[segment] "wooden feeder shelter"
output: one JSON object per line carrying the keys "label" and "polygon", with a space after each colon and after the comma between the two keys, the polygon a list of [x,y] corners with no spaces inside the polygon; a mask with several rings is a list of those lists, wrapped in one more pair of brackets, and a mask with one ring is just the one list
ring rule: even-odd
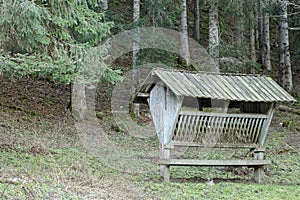
{"label": "wooden feeder shelter", "polygon": [[[267,160],[264,160],[263,153],[263,147],[277,102],[292,102],[296,100],[269,77],[257,75],[245,75],[189,72],[164,69],[153,69],[149,74],[142,85],[138,90],[134,98],[134,102],[148,102],[156,131],[160,144],[160,159],[158,163],[161,167],[161,174],[167,182],[170,178],[170,171],[169,167],[173,165],[192,166],[246,166],[255,168],[255,180],[261,184],[263,177],[263,166],[271,163]],[[213,160],[179,159],[171,158],[171,150],[177,147],[231,148],[248,148],[254,151],[254,160]]]}

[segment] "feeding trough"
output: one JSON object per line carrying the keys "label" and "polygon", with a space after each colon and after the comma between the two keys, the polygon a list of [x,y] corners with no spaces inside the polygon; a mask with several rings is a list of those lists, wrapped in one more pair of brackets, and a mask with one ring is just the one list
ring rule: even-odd
{"label": "feeding trough", "polygon": [[[167,182],[170,178],[170,171],[169,167],[173,165],[194,166],[246,166],[255,168],[255,180],[261,184],[263,177],[263,166],[272,163],[263,157],[264,152],[263,147],[274,112],[277,103],[282,102],[292,102],[296,100],[269,77],[257,75],[245,75],[196,72],[191,72],[163,69],[153,69],[149,74],[142,85],[138,90],[134,98],[134,102],[148,102],[155,127],[160,144],[160,159],[158,163],[161,167],[161,174]],[[254,160],[210,160],[188,159],[177,159],[171,158],[171,150],[179,146],[184,147],[225,148],[248,148],[254,151]]]}

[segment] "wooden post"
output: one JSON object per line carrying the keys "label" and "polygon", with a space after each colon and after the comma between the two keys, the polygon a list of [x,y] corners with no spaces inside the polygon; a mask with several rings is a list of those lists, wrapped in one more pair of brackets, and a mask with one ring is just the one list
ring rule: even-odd
{"label": "wooden post", "polygon": [[[263,125],[259,139],[259,144],[260,148],[255,149],[254,152],[254,159],[261,160],[265,159],[264,158],[264,154],[263,156],[264,151],[262,148],[267,135],[268,129],[270,125],[271,121],[273,117],[275,107],[275,103],[272,103],[270,106],[267,114],[268,116]],[[254,179],[256,183],[262,184],[263,183],[264,173],[263,166],[258,166],[256,167],[255,168],[254,175]]]}
{"label": "wooden post", "polygon": [[140,116],[140,104],[138,103],[134,103],[133,105],[134,109],[133,107],[134,111],[134,116],[135,118],[139,118]]}
{"label": "wooden post", "polygon": [[[164,179],[164,181],[169,182],[170,180],[170,170],[168,165],[160,165],[160,177],[161,175]],[[166,149],[163,144],[160,143],[160,159],[166,160],[170,159],[170,149]]]}
{"label": "wooden post", "polygon": [[262,128],[259,140],[259,144],[261,148],[262,147],[266,138],[267,133],[271,122],[272,120],[275,108],[275,103],[272,103],[270,106],[270,107],[267,114],[268,116],[268,117],[265,121]]}
{"label": "wooden post", "polygon": [[[264,174],[263,166],[257,166],[253,169],[255,170],[254,173],[254,178],[255,182],[259,183],[260,184],[264,183],[263,182]],[[264,158],[264,154],[263,156],[264,150],[262,149],[258,149],[254,150],[254,159],[259,160],[263,160]]]}

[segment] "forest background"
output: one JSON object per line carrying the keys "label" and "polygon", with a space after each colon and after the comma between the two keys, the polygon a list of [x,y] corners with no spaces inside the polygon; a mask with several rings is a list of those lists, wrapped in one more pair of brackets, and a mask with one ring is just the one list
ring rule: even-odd
{"label": "forest background", "polygon": [[[300,0],[294,0],[172,0],[48,0],[0,0],[0,120],[0,171],[0,199],[7,199],[102,199],[194,199],[220,199],[224,198],[241,199],[299,199],[300,170],[299,165],[300,132],[299,103],[283,105],[274,117],[266,147],[272,166],[266,168],[266,185],[256,185],[252,180],[253,172],[249,169],[222,169],[174,168],[173,183],[164,183],[159,180],[157,166],[149,163],[157,156],[157,137],[143,139],[132,137],[119,127],[111,113],[111,98],[115,86],[123,81],[127,72],[147,63],[161,63],[172,68],[191,70],[199,69],[190,61],[187,38],[192,38],[207,50],[221,72],[228,73],[248,73],[261,74],[270,76],[295,97],[299,100],[300,88]],[[73,83],[85,66],[86,58],[93,56],[94,65],[104,66],[105,70],[99,74],[87,72],[89,83],[98,83],[96,102],[96,113],[100,124],[107,134],[110,141],[121,150],[119,154],[125,157],[122,163],[103,160],[107,152],[95,155],[85,149],[74,123],[77,119],[70,114]],[[183,57],[160,49],[140,49],[138,42],[128,44],[132,51],[121,56],[108,66],[105,62],[110,38],[126,31],[145,27],[162,27],[183,33],[180,42]],[[143,115],[137,120],[139,124],[149,123],[150,119]],[[125,165],[133,171],[129,171],[119,168]],[[212,152],[213,156],[221,156]]]}

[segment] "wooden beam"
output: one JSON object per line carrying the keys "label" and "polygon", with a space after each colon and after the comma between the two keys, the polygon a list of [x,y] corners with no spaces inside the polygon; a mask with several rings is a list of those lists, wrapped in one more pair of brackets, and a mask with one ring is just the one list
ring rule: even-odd
{"label": "wooden beam", "polygon": [[159,165],[170,166],[239,166],[256,167],[261,166],[268,165],[272,164],[270,160],[204,160],[184,159],[160,159],[158,163]]}
{"label": "wooden beam", "polygon": [[137,95],[137,97],[148,98],[150,97],[150,93],[140,93],[140,91]]}
{"label": "wooden beam", "polygon": [[241,114],[223,113],[216,113],[210,112],[192,111],[185,111],[183,110],[178,114],[183,115],[188,115],[203,116],[220,117],[229,117],[246,118],[262,118],[267,119],[268,117],[268,115],[260,114]]}
{"label": "wooden beam", "polygon": [[274,103],[272,103],[267,114],[267,119],[264,123],[262,128],[259,140],[259,144],[261,148],[264,144],[268,130],[271,123],[273,117],[276,104]]}
{"label": "wooden beam", "polygon": [[176,146],[183,147],[195,147],[212,148],[257,148],[259,147],[258,144],[252,143],[254,144],[243,144],[239,143],[235,144],[216,144],[215,146],[209,147],[206,146],[202,144],[194,142],[176,141],[172,140],[168,145],[165,145],[165,148],[168,149],[172,149],[176,147]]}

